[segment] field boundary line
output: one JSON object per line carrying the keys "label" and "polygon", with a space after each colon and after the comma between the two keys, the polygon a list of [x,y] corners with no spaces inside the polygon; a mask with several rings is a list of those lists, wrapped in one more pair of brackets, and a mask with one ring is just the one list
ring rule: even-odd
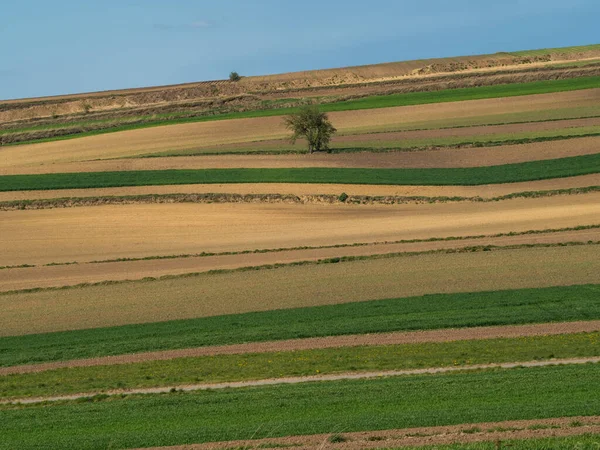
{"label": "field boundary line", "polygon": [[19,405],[53,402],[70,401],[94,397],[99,395],[109,396],[161,394],[180,392],[189,392],[211,390],[248,388],[253,387],[285,385],[294,384],[348,380],[357,380],[418,375],[430,375],[459,372],[498,369],[534,368],[551,366],[568,365],[600,364],[600,357],[591,357],[587,358],[574,358],[543,361],[535,361],[485,364],[466,366],[428,368],[418,369],[383,371],[353,372],[337,374],[279,378],[258,380],[173,386],[120,390],[111,390],[104,392],[94,392],[59,396],[9,399],[0,401],[0,405],[12,404]]}
{"label": "field boundary line", "polygon": [[546,323],[457,328],[350,335],[336,335],[332,336],[243,343],[147,352],[43,363],[4,367],[0,367],[0,376],[15,374],[35,373],[66,368],[130,364],[151,361],[160,361],[207,356],[285,352],[347,347],[378,346],[480,340],[600,332],[600,320]]}

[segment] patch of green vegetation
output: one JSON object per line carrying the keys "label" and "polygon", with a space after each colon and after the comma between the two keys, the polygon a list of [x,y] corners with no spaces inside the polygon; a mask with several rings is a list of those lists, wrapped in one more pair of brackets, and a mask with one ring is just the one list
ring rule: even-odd
{"label": "patch of green vegetation", "polygon": [[415,297],[241,314],[164,322],[0,338],[0,365],[5,366],[152,351],[252,342],[356,334],[451,328],[571,321],[600,320],[600,285],[577,286],[469,293],[429,295]]}
{"label": "patch of green vegetation", "polygon": [[342,168],[327,168],[225,169],[124,171],[120,172],[90,172],[0,176],[0,191],[43,190],[159,185],[237,183],[316,183],[390,185],[475,185],[508,183],[576,176],[600,172],[600,153],[589,155],[486,167],[409,169],[405,168],[384,169]]}
{"label": "patch of green vegetation", "polygon": [[[558,80],[552,80],[466,88],[374,96],[359,99],[330,103],[321,104],[321,110],[325,112],[358,110],[437,103],[518,96],[569,91],[596,88],[600,88],[600,76]],[[166,125],[219,120],[278,116],[297,112],[299,108],[289,108],[268,109],[217,114],[198,117],[177,117],[133,124],[124,124],[114,128],[89,131],[73,135],[59,136],[17,143],[8,145],[18,145],[27,143],[46,142],[101,134],[112,132]]]}
{"label": "patch of green vegetation", "polygon": [[3,426],[0,448],[10,449],[51,448],[132,448],[309,434],[328,433],[338,429],[346,432],[545,418],[594,415],[600,409],[600,364],[579,366],[565,366],[386,378],[369,380],[352,380],[227,390],[123,397],[99,397],[50,405],[20,406],[0,406],[0,421]]}
{"label": "patch of green vegetation", "polygon": [[125,389],[264,379],[294,376],[303,376],[361,371],[397,370],[436,367],[454,367],[493,363],[518,362],[556,358],[568,358],[600,356],[600,333],[565,335],[432,343],[341,348],[287,352],[210,356],[118,365],[61,369],[38,373],[12,375],[0,377],[0,398],[46,397],[57,395]]}
{"label": "patch of green vegetation", "polygon": [[509,53],[512,55],[521,56],[537,56],[555,54],[565,54],[586,52],[593,51],[600,51],[600,44],[593,44],[591,45],[577,46],[557,48],[548,48],[532,50],[528,50],[513,52]]}

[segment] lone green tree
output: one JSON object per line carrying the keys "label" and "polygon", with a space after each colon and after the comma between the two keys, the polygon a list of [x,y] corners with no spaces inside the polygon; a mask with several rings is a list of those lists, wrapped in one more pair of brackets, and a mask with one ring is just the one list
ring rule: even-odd
{"label": "lone green tree", "polygon": [[286,127],[294,133],[289,140],[294,144],[298,138],[305,138],[308,143],[308,150],[310,154],[316,151],[329,151],[329,144],[332,136],[337,130],[331,123],[326,113],[320,111],[317,105],[302,107],[299,112],[285,116],[284,121]]}
{"label": "lone green tree", "polygon": [[232,71],[229,76],[229,80],[233,82],[237,82],[241,80],[241,76],[237,73],[239,72]]}

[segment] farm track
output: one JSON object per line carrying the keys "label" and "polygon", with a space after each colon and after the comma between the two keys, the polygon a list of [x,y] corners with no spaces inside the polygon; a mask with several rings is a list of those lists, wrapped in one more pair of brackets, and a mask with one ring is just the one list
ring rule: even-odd
{"label": "farm track", "polygon": [[105,160],[68,163],[58,163],[46,166],[27,167],[0,169],[0,175],[92,172],[154,170],[249,168],[295,168],[314,167],[357,168],[451,168],[492,166],[595,154],[600,152],[600,137],[587,137],[566,140],[479,148],[456,148],[414,151],[368,152],[359,152],[336,154],[323,153],[310,155],[306,154],[260,155],[217,155]]}
{"label": "farm track", "polygon": [[[263,140],[285,138],[289,133],[285,130],[281,117],[268,117],[264,118],[244,119],[174,125],[112,133],[70,140],[8,147],[2,149],[3,158],[0,162],[0,170],[27,166],[46,165],[54,163],[133,156],[163,151],[195,149],[200,141],[202,146],[209,146]],[[517,97],[479,100],[355,111],[333,112],[330,117],[335,126],[342,132],[357,132],[374,131],[415,122],[474,117],[493,114],[507,114],[531,111],[561,109],[568,105],[572,108],[581,107],[597,107],[600,96],[600,88],[580,91]]]}
{"label": "farm track", "polygon": [[36,404],[50,402],[70,401],[93,397],[100,394],[112,396],[133,395],[165,394],[175,391],[188,392],[207,390],[234,389],[267,386],[348,380],[359,380],[386,377],[394,377],[429,374],[440,374],[456,372],[498,369],[507,370],[521,368],[547,367],[561,365],[572,365],[595,364],[600,363],[600,357],[590,357],[588,358],[581,358],[559,359],[543,361],[532,361],[470,365],[386,371],[354,372],[325,375],[286,377],[269,379],[245,381],[169,386],[150,388],[142,388],[104,391],[100,392],[91,392],[59,396],[0,400],[0,404]]}
{"label": "farm track", "polygon": [[107,281],[139,280],[145,278],[156,278],[168,275],[172,276],[216,270],[229,270],[246,267],[293,263],[303,261],[316,261],[327,258],[365,256],[409,252],[422,252],[490,245],[497,246],[515,246],[527,244],[555,244],[559,243],[600,241],[600,229],[595,229],[539,234],[440,241],[392,244],[378,244],[332,248],[310,249],[227,255],[114,262],[27,267],[0,270],[0,292],[38,288],[70,286]]}
{"label": "farm track", "polygon": [[[208,450],[282,448],[288,447],[300,450],[330,449],[351,450],[391,448],[426,446],[477,443],[492,442],[501,445],[508,440],[535,439],[576,436],[587,434],[600,434],[600,416],[587,416],[529,420],[460,424],[461,425],[355,432],[333,432],[329,434],[295,436],[249,440],[227,441],[199,444],[190,444],[166,447],[154,447],[153,450]],[[329,439],[336,434],[343,436],[347,441],[331,443]]]}
{"label": "farm track", "polygon": [[[480,252],[420,254],[340,262],[336,264],[308,264],[285,266],[274,269],[235,271],[131,282],[111,283],[81,287],[0,294],[0,336],[11,336],[165,321],[290,308],[337,304],[433,294],[490,291],[600,283],[600,261],[598,257],[598,245],[585,245],[521,248],[498,248]],[[552,314],[547,321],[562,319]]]}
{"label": "farm track", "polygon": [[248,203],[196,204],[191,203],[116,205],[0,212],[0,245],[3,249],[0,266],[78,262],[123,258],[136,258],[208,252],[214,253],[262,249],[331,246],[329,245],[423,239],[432,237],[471,236],[544,229],[550,224],[556,229],[600,223],[600,192],[579,195],[536,198],[520,198],[494,203],[456,203],[388,205],[252,204]]}
{"label": "farm track", "polygon": [[527,337],[583,333],[600,332],[600,320],[595,321],[546,323],[527,325],[495,326],[454,329],[448,329],[372,334],[348,335],[239,344],[139,353],[36,364],[0,368],[0,376],[34,373],[67,368],[117,365],[195,357],[240,354],[271,353],[349,347],[434,343],[459,341]]}
{"label": "farm track", "polygon": [[600,173],[580,176],[524,182],[475,186],[407,186],[327,184],[263,183],[200,184],[184,185],[144,186],[104,188],[48,190],[14,191],[0,192],[0,202],[42,199],[99,197],[116,196],[162,194],[202,194],[206,193],[251,195],[274,194],[286,194],[300,196],[327,195],[340,195],[343,191],[349,195],[366,196],[384,196],[407,197],[415,196],[428,197],[481,197],[486,199],[523,192],[542,191],[600,186]]}

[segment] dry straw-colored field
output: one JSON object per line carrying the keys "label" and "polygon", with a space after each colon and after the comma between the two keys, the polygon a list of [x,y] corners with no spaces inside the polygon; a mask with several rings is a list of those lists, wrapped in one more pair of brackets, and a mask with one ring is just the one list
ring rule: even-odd
{"label": "dry straw-colored field", "polygon": [[75,261],[81,262],[116,258],[281,248],[390,241],[405,239],[425,239],[431,237],[464,236],[600,224],[600,192],[573,196],[560,196],[535,199],[517,199],[491,203],[470,203],[380,205],[212,204],[150,204],[99,206],[27,211],[4,211],[0,224],[0,244],[3,249],[0,265],[64,263]]}
{"label": "dry straw-colored field", "polygon": [[21,290],[48,287],[72,286],[87,283],[97,283],[107,280],[136,280],[210,271],[215,270],[229,270],[238,268],[291,263],[303,261],[315,261],[329,258],[344,257],[354,257],[411,252],[423,252],[481,246],[515,246],[535,244],[557,244],[567,242],[585,243],[591,241],[600,243],[600,228],[582,230],[534,234],[466,239],[377,244],[355,246],[278,251],[274,252],[208,256],[201,256],[95,263],[27,267],[0,270],[0,286],[2,291]]}
{"label": "dry straw-colored field", "polygon": [[313,155],[303,154],[281,155],[229,155],[124,159],[82,162],[54,163],[49,165],[19,167],[0,170],[0,174],[39,173],[63,173],[146,170],[239,168],[280,168],[313,167],[368,168],[435,168],[480,167],[595,154],[600,146],[600,137],[588,137],[561,141],[544,142],[516,145],[497,146],[485,148],[473,148],[433,150],[426,150],[410,152],[367,152],[340,154],[319,154]]}
{"label": "dry straw-colored field", "polygon": [[[57,163],[126,157],[171,150],[186,150],[203,147],[283,138],[287,136],[281,117],[267,117],[174,125],[120,132],[69,140],[3,148],[0,168],[5,174],[6,170]],[[572,108],[599,107],[600,88],[581,91],[507,98],[479,100],[355,111],[347,111],[330,113],[331,120],[341,132],[365,132],[389,130],[417,122],[464,118],[476,118],[483,115],[520,113],[565,108],[565,104]]]}
{"label": "dry straw-colored field", "polygon": [[336,264],[284,267],[280,269],[225,273],[147,282],[135,282],[87,287],[0,295],[0,335],[6,336],[170,320],[246,312],[350,302],[438,293],[462,292],[596,283],[600,283],[600,263],[597,244],[581,246],[504,250],[477,253],[437,254],[348,262]]}

